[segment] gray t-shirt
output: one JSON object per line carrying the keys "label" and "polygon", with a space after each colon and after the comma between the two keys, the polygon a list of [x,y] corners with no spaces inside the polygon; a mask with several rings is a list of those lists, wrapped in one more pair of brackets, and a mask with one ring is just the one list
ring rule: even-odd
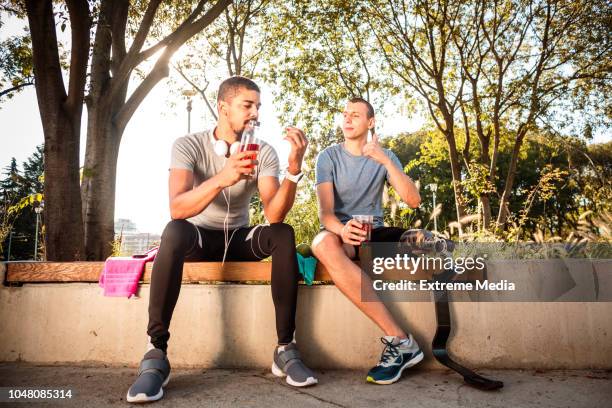
{"label": "gray t-shirt", "polygon": [[[172,150],[170,168],[191,170],[194,174],[194,188],[206,180],[217,174],[223,169],[226,158],[218,156],[214,151],[212,138],[212,129],[203,132],[190,134],[177,139],[174,143]],[[234,185],[223,190],[230,204],[228,220],[228,228],[233,229],[249,225],[249,215],[248,211],[250,199],[257,189],[257,178],[265,176],[279,177],[279,160],[274,148],[262,141],[258,158],[259,163],[256,168],[256,176],[248,180],[242,180]],[[209,229],[222,230],[227,211],[228,204],[222,191],[201,213],[187,220],[194,224]]]}
{"label": "gray t-shirt", "polygon": [[[355,156],[350,153],[340,144],[335,144],[325,149],[319,153],[316,163],[316,184],[327,182],[333,182],[334,198],[334,213],[343,224],[351,219],[353,215],[374,215],[374,228],[383,227],[382,196],[385,180],[389,181],[389,176],[385,167],[377,162],[364,156]],[[397,156],[388,149],[383,149],[385,153],[399,169],[403,168]]]}

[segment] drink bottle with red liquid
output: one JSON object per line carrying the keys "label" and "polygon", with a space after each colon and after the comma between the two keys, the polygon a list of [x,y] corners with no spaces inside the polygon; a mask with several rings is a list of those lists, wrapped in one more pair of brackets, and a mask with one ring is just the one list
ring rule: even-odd
{"label": "drink bottle with red liquid", "polygon": [[[261,143],[258,136],[259,128],[259,122],[254,120],[250,120],[244,130],[240,141],[239,152],[251,151],[255,153],[249,156],[253,160],[257,160],[257,153],[259,152]],[[256,170],[256,166],[252,164],[253,172],[251,177],[255,174]]]}

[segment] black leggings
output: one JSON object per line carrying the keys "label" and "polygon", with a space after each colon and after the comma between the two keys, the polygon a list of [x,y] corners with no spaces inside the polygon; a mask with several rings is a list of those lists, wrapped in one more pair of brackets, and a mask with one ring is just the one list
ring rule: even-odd
{"label": "black leggings", "polygon": [[[224,248],[224,232],[220,230],[211,230],[196,226],[185,220],[174,220],[168,223],[162,235],[160,248],[153,265],[150,289],[148,334],[154,346],[166,351],[169,337],[169,325],[180,291],[184,261],[222,261]],[[257,261],[272,256],[271,288],[276,317],[276,327],[279,344],[288,344],[293,340],[297,298],[298,278],[299,274],[295,249],[295,240],[293,228],[285,223],[276,223],[269,225],[261,225],[230,230],[228,237],[233,235],[227,251],[226,261]]]}

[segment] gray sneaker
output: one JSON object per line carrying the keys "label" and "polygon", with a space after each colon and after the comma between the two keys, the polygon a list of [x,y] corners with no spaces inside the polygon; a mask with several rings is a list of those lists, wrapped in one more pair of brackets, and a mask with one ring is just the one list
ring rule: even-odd
{"label": "gray sneaker", "polygon": [[290,385],[298,387],[303,387],[313,385],[318,383],[318,380],[313,372],[309,368],[305,366],[301,359],[299,352],[295,343],[291,343],[284,346],[277,346],[274,352],[272,368],[272,373],[278,377],[286,377],[286,382]]}
{"label": "gray sneaker", "polygon": [[155,348],[146,353],[141,361],[138,373],[138,377],[128,391],[126,399],[129,402],[135,403],[157,401],[163,397],[163,388],[168,384],[171,367],[166,355],[162,350]]}

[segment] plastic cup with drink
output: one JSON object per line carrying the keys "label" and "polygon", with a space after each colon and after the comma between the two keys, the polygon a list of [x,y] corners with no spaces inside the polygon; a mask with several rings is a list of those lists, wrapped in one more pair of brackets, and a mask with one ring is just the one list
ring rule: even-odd
{"label": "plastic cup with drink", "polygon": [[364,242],[368,242],[371,241],[371,233],[373,225],[374,217],[375,216],[369,215],[352,215],[353,219],[354,219],[362,225],[361,229],[366,232],[366,234]]}

